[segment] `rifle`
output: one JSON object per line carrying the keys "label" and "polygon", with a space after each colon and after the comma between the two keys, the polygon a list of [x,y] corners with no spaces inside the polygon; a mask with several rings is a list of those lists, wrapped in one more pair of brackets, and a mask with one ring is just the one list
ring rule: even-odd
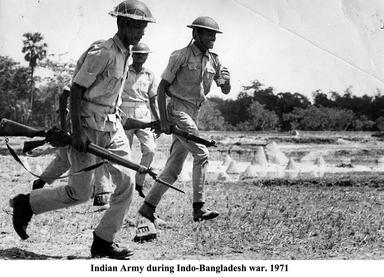
{"label": "rifle", "polygon": [[[154,132],[161,132],[160,123],[159,121],[146,122],[139,120],[131,118],[127,118],[125,125],[124,123],[124,128],[125,130],[150,128],[151,129],[156,131]],[[178,127],[175,125],[171,125],[170,130],[171,134],[174,134],[184,138],[188,141],[189,140],[197,143],[202,144],[208,147],[214,146],[215,147],[217,146],[215,141],[213,140],[209,141],[205,139],[191,134],[187,132],[182,130]]]}
{"label": "rifle", "polygon": [[[72,138],[69,133],[64,132],[56,127],[46,130],[37,129],[6,119],[2,119],[0,123],[0,135],[5,136],[16,136],[39,137],[44,137],[44,140],[30,141],[25,141],[23,149],[24,153],[28,152],[39,146],[49,143],[55,147],[59,147],[73,144],[72,143]],[[138,172],[141,174],[149,174],[155,181],[180,192],[185,193],[185,192],[177,188],[158,178],[156,173],[152,169],[132,162],[119,156],[104,148],[90,142],[87,142],[86,148],[86,152],[90,153],[103,159]]]}

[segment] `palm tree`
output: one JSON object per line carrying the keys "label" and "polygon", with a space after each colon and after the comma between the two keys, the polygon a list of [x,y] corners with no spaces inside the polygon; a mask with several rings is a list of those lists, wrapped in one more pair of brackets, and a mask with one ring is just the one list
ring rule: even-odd
{"label": "palm tree", "polygon": [[43,37],[41,33],[36,32],[34,33],[27,33],[23,34],[24,39],[23,44],[22,53],[25,53],[24,59],[28,62],[31,69],[31,83],[30,98],[31,112],[33,108],[34,94],[34,71],[38,61],[44,59],[47,53],[47,44],[42,41]]}

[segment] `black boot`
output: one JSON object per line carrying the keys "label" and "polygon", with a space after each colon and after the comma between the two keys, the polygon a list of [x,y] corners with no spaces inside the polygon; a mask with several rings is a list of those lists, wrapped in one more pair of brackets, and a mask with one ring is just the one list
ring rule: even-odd
{"label": "black boot", "polygon": [[157,233],[156,228],[154,224],[155,220],[156,219],[154,214],[155,212],[156,207],[146,202],[144,202],[142,206],[140,208],[138,212],[139,213],[139,217],[137,219],[136,230],[136,234],[133,240],[135,242],[141,242],[150,241],[156,238],[157,237]]}
{"label": "black boot", "polygon": [[110,242],[104,240],[99,237],[93,231],[93,242],[91,248],[91,257],[94,258],[109,257],[107,258],[123,260],[129,259],[129,257],[133,255],[133,252],[127,248],[118,246],[116,243]]}
{"label": "black boot", "polygon": [[100,211],[106,210],[110,208],[110,203],[109,205],[111,193],[101,193],[95,195],[94,198],[93,206],[99,209],[97,210]]}
{"label": "black boot", "polygon": [[13,207],[13,214],[12,218],[13,226],[16,232],[20,237],[21,239],[25,240],[29,237],[26,231],[28,224],[29,223],[31,219],[33,214],[29,201],[29,194],[20,194],[11,199],[10,202],[10,206]]}
{"label": "black boot", "polygon": [[204,203],[202,202],[196,202],[194,203],[193,204],[193,220],[196,222],[200,221],[213,219],[220,215],[219,214],[217,211],[211,211],[210,209],[206,208],[204,208]]}
{"label": "black boot", "polygon": [[32,186],[32,190],[40,189],[43,188],[46,183],[45,181],[41,179],[38,179],[34,181]]}

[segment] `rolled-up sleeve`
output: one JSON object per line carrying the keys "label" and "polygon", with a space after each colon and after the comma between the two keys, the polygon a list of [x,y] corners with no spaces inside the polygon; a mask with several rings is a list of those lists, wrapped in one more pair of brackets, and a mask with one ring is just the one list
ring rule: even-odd
{"label": "rolled-up sleeve", "polygon": [[177,73],[179,69],[183,63],[185,59],[185,58],[182,52],[178,51],[176,51],[171,54],[171,55],[167,66],[163,73],[162,72],[161,78],[165,80],[170,83],[172,83],[175,78]]}
{"label": "rolled-up sleeve", "polygon": [[105,69],[110,59],[110,55],[107,49],[103,48],[99,48],[97,49],[91,49],[87,54],[84,61],[76,75],[74,77],[73,82],[83,87],[88,88],[94,83],[98,75],[102,73]]}

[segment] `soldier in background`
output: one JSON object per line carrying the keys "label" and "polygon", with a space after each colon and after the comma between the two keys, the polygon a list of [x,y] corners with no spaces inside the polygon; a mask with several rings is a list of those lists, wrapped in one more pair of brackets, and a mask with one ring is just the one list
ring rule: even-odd
{"label": "soldier in background", "polygon": [[[142,120],[149,123],[152,119],[159,120],[156,102],[157,86],[154,74],[149,70],[143,66],[147,59],[150,52],[149,48],[145,43],[140,43],[133,46],[131,50],[133,61],[129,68],[122,96],[122,105],[120,107],[127,117]],[[133,139],[135,135],[140,143],[142,156],[140,164],[148,168],[152,164],[156,146],[153,132],[149,129],[134,129],[126,131],[126,134],[132,148]],[[145,178],[145,174],[136,173],[135,179],[136,181],[136,189],[141,197],[145,197],[143,191],[143,187]],[[126,120],[122,119],[122,123],[124,124]]]}
{"label": "soldier in background", "polygon": [[[55,157],[46,168],[39,178],[33,182],[32,189],[33,190],[39,189],[43,188],[46,183],[51,184],[59,177],[64,173],[69,170],[70,166],[67,153],[68,149],[68,145],[64,147],[60,147],[56,152]],[[67,105],[70,92],[70,88],[67,86],[65,86],[62,92],[59,96],[59,106],[58,115],[59,124],[61,129],[66,132],[70,130],[68,115],[69,109],[68,111]]]}

